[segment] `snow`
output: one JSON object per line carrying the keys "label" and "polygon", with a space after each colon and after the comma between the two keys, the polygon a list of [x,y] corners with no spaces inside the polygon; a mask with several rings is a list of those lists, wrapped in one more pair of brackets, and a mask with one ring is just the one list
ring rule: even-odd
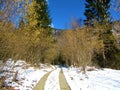
{"label": "snow", "polygon": [[[19,87],[14,89],[27,90],[25,89],[30,89],[33,90],[30,88],[33,88],[38,82],[38,81],[47,73],[40,70],[35,70],[37,71],[33,71],[29,73],[30,72],[26,73],[27,74],[22,76],[24,76],[24,80],[20,81],[22,82],[22,85]],[[19,77],[20,79],[19,80],[23,79],[20,77]],[[19,76],[20,76],[20,75],[19,74]],[[26,87],[27,87],[28,88],[26,88]]]}
{"label": "snow", "polygon": [[108,69],[101,70],[97,69],[93,71],[87,71],[86,74],[82,74],[80,71],[80,69],[76,68],[72,68],[66,69],[68,68],[63,68],[63,71],[68,84],[70,86],[71,90],[120,90],[120,70],[116,70]]}
{"label": "snow", "polygon": [[[11,86],[16,90],[32,90],[36,85],[41,78],[47,73],[51,71],[52,71],[49,75],[45,83],[45,87],[44,85],[45,90],[60,90],[59,78],[59,74],[61,69],[59,66],[49,66],[46,64],[40,64],[40,68],[36,69],[29,64],[28,65],[25,61],[17,60],[16,62],[11,59],[10,59],[2,66],[0,66],[0,79],[5,77],[4,86]],[[102,69],[97,69],[94,67],[87,67],[86,70],[87,70],[86,74],[83,74],[81,70],[81,68],[70,67],[68,68],[62,67],[63,72],[67,82],[71,89],[72,90],[120,90],[120,70],[115,70],[106,68]]]}
{"label": "snow", "polygon": [[59,81],[59,73],[61,69],[59,68],[57,68],[57,69],[51,72],[47,79],[46,83],[45,84],[45,88],[44,86],[45,90],[60,90],[60,88],[59,84],[60,86]]}
{"label": "snow", "polygon": [[[6,77],[5,84],[5,86],[11,86],[15,88],[13,89],[22,90],[32,90],[34,87],[43,76],[48,72],[52,70],[54,70],[50,67],[44,66],[44,68],[42,69],[36,69],[30,66],[30,64],[28,64],[24,61],[19,60],[16,62],[15,62],[10,59],[6,62],[6,63],[2,70],[3,72],[4,73],[0,73],[0,78],[5,77]],[[14,80],[15,78],[15,82]]]}

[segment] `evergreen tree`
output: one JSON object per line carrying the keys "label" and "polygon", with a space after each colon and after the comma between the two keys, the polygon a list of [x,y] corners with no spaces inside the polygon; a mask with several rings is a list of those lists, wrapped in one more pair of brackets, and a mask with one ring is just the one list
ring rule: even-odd
{"label": "evergreen tree", "polygon": [[28,22],[31,26],[36,27],[40,27],[45,28],[49,27],[50,23],[51,25],[51,20],[48,13],[48,6],[46,0],[32,0],[32,3],[29,4],[28,18]]}
{"label": "evergreen tree", "polygon": [[19,24],[19,28],[21,28],[22,29],[25,25],[25,23],[22,17]]}
{"label": "evergreen tree", "polygon": [[109,22],[109,18],[110,14],[108,10],[109,10],[110,6],[110,0],[86,0],[85,8],[86,8],[84,15],[86,16],[86,20],[84,20],[88,22],[88,24],[89,24],[94,21],[99,23],[108,22]]}

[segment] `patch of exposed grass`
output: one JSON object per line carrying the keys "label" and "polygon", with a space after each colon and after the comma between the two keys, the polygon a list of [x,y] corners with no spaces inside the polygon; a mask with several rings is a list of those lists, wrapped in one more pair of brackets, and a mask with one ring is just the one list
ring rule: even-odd
{"label": "patch of exposed grass", "polygon": [[62,70],[61,71],[59,75],[60,88],[60,90],[71,90],[69,86],[66,81],[65,77]]}

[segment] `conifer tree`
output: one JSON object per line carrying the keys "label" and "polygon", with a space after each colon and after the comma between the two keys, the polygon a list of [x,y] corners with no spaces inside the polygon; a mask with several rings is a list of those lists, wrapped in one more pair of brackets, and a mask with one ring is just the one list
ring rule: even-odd
{"label": "conifer tree", "polygon": [[32,0],[32,3],[29,4],[28,15],[28,22],[31,26],[35,27],[39,27],[46,28],[50,26],[51,22],[51,20],[48,13],[48,6],[46,0]]}
{"label": "conifer tree", "polygon": [[22,17],[19,24],[19,28],[21,28],[22,29],[25,25],[24,19]]}
{"label": "conifer tree", "polygon": [[110,4],[110,0],[86,0],[85,8],[86,8],[84,15],[86,16],[86,21],[88,21],[90,23],[94,21],[99,23],[108,22],[109,20],[110,13],[109,12]]}

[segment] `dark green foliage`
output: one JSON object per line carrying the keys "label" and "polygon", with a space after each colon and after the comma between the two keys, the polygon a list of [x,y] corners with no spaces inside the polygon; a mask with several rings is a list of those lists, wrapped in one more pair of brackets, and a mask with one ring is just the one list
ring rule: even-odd
{"label": "dark green foliage", "polygon": [[[114,55],[116,53],[115,44],[115,40],[111,32],[109,31],[111,30],[106,30],[102,35],[104,46],[104,50],[105,58],[102,59],[104,59],[104,63],[103,63],[105,68],[107,65],[109,67],[110,66],[110,62],[112,62],[115,58]],[[112,64],[113,63],[111,63],[111,64]]]}
{"label": "dark green foliage", "polygon": [[25,25],[24,19],[22,17],[19,24],[19,28],[21,28],[22,29]]}
{"label": "dark green foliage", "polygon": [[118,50],[115,55],[115,59],[116,59],[114,63],[114,66],[111,66],[116,69],[120,69],[120,50]]}
{"label": "dark green foliage", "polygon": [[[99,53],[97,52],[96,51],[94,55],[95,57],[93,59],[94,63],[98,63],[96,64],[100,66],[100,67],[104,67],[105,68],[106,67],[111,68],[120,69],[120,51],[116,46],[116,41],[111,31],[111,25],[110,24],[108,25],[102,25],[102,29],[103,29],[99,34],[100,37],[103,41],[104,47],[103,51]],[[100,30],[100,27],[99,28]]]}
{"label": "dark green foliage", "polygon": [[28,19],[27,17],[29,25],[32,27],[39,28],[37,27],[42,28],[49,28],[51,23],[51,21],[48,11],[48,6],[46,0],[32,0],[32,2],[27,5],[29,6],[28,9],[27,15]]}
{"label": "dark green foliage", "polygon": [[[109,33],[106,33],[104,40],[105,50],[105,58],[106,56],[105,61],[106,61],[105,64],[106,67],[116,68],[116,67],[120,69],[120,65],[119,67],[120,63],[120,62],[117,61],[120,61],[120,53],[119,55],[120,51],[117,49],[115,40],[112,33],[111,32],[107,32]],[[118,59],[118,57],[119,57],[119,58]],[[117,65],[118,65],[118,66],[117,67]]]}
{"label": "dark green foliage", "polygon": [[110,14],[108,10],[109,10],[110,6],[110,0],[86,0],[85,8],[86,8],[84,15],[86,16],[86,19],[87,23],[90,23],[94,21],[95,22],[103,23],[104,22],[108,22],[109,20],[109,16]]}
{"label": "dark green foliage", "polygon": [[[46,27],[50,27],[48,26],[52,23],[51,22],[48,11],[48,6],[46,0],[35,0],[38,5],[36,5],[38,6],[34,8],[37,10],[35,10],[38,15],[39,15],[37,19],[38,21],[37,25],[44,28]],[[40,11],[40,9],[41,9],[41,10]]]}
{"label": "dark green foliage", "polygon": [[66,65],[67,64],[65,60],[63,59],[63,55],[60,53],[59,53],[55,60],[52,61],[52,64],[55,65]]}

